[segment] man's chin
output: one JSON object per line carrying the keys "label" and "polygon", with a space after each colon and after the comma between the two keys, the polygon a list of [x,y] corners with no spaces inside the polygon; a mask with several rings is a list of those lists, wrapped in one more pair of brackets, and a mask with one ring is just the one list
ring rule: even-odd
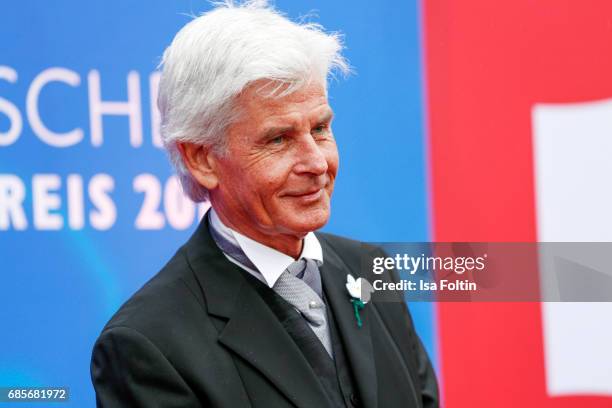
{"label": "man's chin", "polygon": [[310,232],[316,231],[326,225],[329,219],[329,211],[314,211],[301,214],[299,218],[292,220],[291,224],[289,228],[294,231],[303,236]]}

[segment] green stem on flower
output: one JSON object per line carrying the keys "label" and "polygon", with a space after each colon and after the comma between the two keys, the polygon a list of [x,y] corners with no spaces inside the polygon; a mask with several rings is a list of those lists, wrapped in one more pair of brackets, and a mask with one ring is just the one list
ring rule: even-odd
{"label": "green stem on flower", "polygon": [[355,315],[357,322],[358,327],[362,328],[362,321],[360,316],[359,311],[364,308],[364,303],[359,299],[353,298],[352,297],[351,302],[353,305]]}

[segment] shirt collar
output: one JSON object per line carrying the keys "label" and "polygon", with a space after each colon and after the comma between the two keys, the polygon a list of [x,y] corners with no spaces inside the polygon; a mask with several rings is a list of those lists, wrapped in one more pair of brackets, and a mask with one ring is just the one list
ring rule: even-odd
{"label": "shirt collar", "polygon": [[[235,245],[239,246],[247,257],[262,275],[267,285],[272,288],[280,276],[295,259],[277,250],[262,244],[226,226],[221,220],[212,207],[210,220],[212,227],[216,230],[225,238]],[[302,251],[298,259],[306,258],[315,260],[318,266],[323,265],[323,259],[322,248],[316,236],[313,232],[309,232],[304,238]]]}

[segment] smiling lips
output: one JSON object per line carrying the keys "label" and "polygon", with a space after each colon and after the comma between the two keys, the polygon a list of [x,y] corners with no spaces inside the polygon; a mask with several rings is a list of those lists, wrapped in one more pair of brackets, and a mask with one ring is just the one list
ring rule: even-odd
{"label": "smiling lips", "polygon": [[313,192],[296,196],[294,197],[307,201],[316,200],[320,198],[323,192],[323,188],[321,188]]}
{"label": "smiling lips", "polygon": [[319,187],[315,189],[309,189],[309,190],[286,193],[285,196],[290,198],[299,199],[302,201],[315,201],[319,199],[322,195],[325,187]]}

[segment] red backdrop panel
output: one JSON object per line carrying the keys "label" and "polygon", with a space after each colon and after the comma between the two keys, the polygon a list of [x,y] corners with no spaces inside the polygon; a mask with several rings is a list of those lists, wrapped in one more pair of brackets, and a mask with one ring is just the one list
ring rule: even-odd
{"label": "red backdrop panel", "polygon": [[[423,8],[429,120],[434,240],[440,241],[537,241],[532,154],[531,111],[533,104],[541,102],[580,102],[612,97],[612,0],[423,0]],[[540,304],[535,303],[491,304],[466,304],[440,303],[439,310],[440,357],[443,379],[443,395],[446,407],[610,407],[611,398],[585,396],[550,398],[546,393]]]}

